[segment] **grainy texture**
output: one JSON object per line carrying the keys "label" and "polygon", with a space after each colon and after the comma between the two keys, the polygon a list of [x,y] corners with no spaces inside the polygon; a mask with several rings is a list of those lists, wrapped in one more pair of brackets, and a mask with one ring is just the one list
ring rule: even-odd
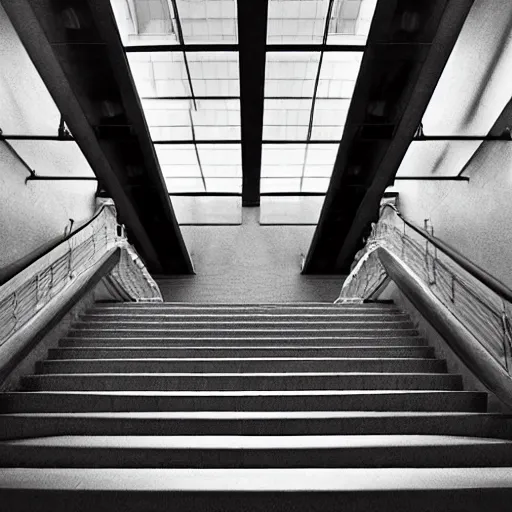
{"label": "grainy texture", "polygon": [[308,248],[314,227],[305,226],[259,226],[259,208],[243,208],[243,222],[242,226],[206,227],[182,227],[183,235],[194,264],[196,275],[157,279],[165,301],[182,302],[251,303],[278,302],[333,302],[338,296],[344,280],[344,276],[301,276],[301,260]]}

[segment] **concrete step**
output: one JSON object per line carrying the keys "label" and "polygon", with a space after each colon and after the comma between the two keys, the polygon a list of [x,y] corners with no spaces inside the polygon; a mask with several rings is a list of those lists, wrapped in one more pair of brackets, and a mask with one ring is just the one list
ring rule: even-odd
{"label": "concrete step", "polygon": [[25,413],[0,415],[0,439],[15,439],[64,435],[113,435],[117,436],[136,435],[211,435],[286,436],[303,435],[448,435],[510,439],[512,434],[512,425],[499,414],[474,413],[418,412],[306,411],[294,412],[179,412],[75,413]]}
{"label": "concrete step", "polygon": [[370,346],[377,347],[415,346],[420,347],[428,347],[425,339],[419,336],[390,336],[385,338],[373,337],[356,337],[346,336],[342,337],[324,336],[317,336],[271,337],[258,337],[252,336],[240,337],[177,336],[173,337],[163,336],[132,337],[126,336],[117,336],[113,333],[107,336],[75,335],[70,335],[60,340],[59,347],[142,347],[146,348],[157,347],[163,347],[176,348],[180,347],[193,348],[239,348],[243,347],[254,348],[288,348],[292,349],[299,348],[337,348]]}
{"label": "concrete step", "polygon": [[57,436],[0,442],[0,458],[2,467],[65,468],[341,468],[480,467],[512,467],[512,441],[505,440],[455,436],[413,435],[348,435],[344,436]]}
{"label": "concrete step", "polygon": [[482,392],[456,391],[383,391],[379,390],[365,391],[344,391],[311,390],[307,391],[253,391],[231,392],[222,391],[212,392],[202,391],[188,392],[15,392],[0,394],[0,413],[36,412],[123,412],[136,411],[141,412],[170,411],[409,411],[486,412],[487,394]]}
{"label": "concrete step", "polygon": [[274,327],[262,328],[250,328],[244,327],[220,328],[212,326],[208,327],[174,327],[170,328],[158,327],[150,328],[122,327],[100,328],[84,325],[79,328],[74,328],[69,331],[69,336],[92,337],[143,338],[161,336],[170,338],[195,337],[221,338],[228,337],[267,337],[271,338],[282,337],[318,337],[320,331],[323,337],[370,337],[377,338],[418,336],[418,331],[414,329],[384,328],[352,328],[344,327],[324,329],[320,328],[278,328]]}
{"label": "concrete step", "polygon": [[348,312],[361,311],[365,312],[386,311],[399,312],[400,310],[393,304],[376,303],[348,304],[341,305],[330,303],[321,303],[317,302],[309,303],[299,303],[249,304],[232,303],[234,304],[222,303],[217,304],[209,303],[173,303],[169,302],[159,303],[128,303],[97,303],[88,310],[92,312],[119,311],[129,310],[130,311],[142,311],[146,310],[153,311],[194,311],[205,312],[209,311],[246,312],[257,312],[261,311],[266,312],[323,312]]}
{"label": "concrete step", "polygon": [[38,362],[36,366],[36,372],[41,374],[98,373],[252,373],[264,372],[269,373],[294,372],[336,372],[433,373],[446,373],[446,361],[437,359],[387,358],[231,358],[177,358],[171,359],[145,358],[143,359],[105,359],[47,360]]}
{"label": "concrete step", "polygon": [[388,373],[297,372],[291,373],[204,373],[197,374],[191,373],[127,373],[50,374],[22,377],[22,389],[36,391],[86,391],[178,391],[267,390],[308,390],[313,389],[364,390],[462,390],[462,380],[460,375],[428,373]]}
{"label": "concrete step", "polygon": [[249,332],[273,330],[282,331],[310,331],[335,332],[341,329],[358,331],[363,330],[414,330],[414,325],[409,321],[369,321],[365,320],[359,321],[302,321],[250,321],[234,320],[227,322],[219,322],[210,320],[200,321],[190,321],[177,319],[172,321],[151,321],[147,320],[119,321],[78,321],[73,323],[72,331],[89,330],[117,330],[123,332],[132,330],[136,332],[146,331],[151,332],[172,332],[176,330],[221,331],[230,331],[241,332],[245,330]]}
{"label": "concrete step", "polygon": [[297,313],[293,312],[285,313],[273,313],[265,312],[243,313],[211,312],[202,313],[182,311],[174,312],[139,312],[136,310],[122,313],[112,312],[103,312],[87,313],[79,318],[83,321],[146,321],[171,321],[182,320],[190,322],[201,321],[229,322],[238,321],[276,321],[280,322],[311,321],[405,321],[410,320],[408,315],[398,312],[351,312]]}
{"label": "concrete step", "polygon": [[313,358],[332,357],[355,358],[361,357],[366,358],[378,357],[391,358],[434,358],[434,349],[430,347],[369,347],[313,348],[302,347],[289,349],[285,348],[241,347],[226,348],[162,347],[149,348],[145,347],[130,347],[70,348],[49,349],[48,359],[132,359],[155,358],[216,358],[245,357],[296,357]]}
{"label": "concrete step", "polygon": [[65,469],[14,468],[4,470],[0,478],[0,493],[3,503],[10,512],[58,512],[63,511],[84,512],[109,512],[121,510],[125,512],[159,512],[222,511],[226,512],[282,510],[339,512],[343,503],[343,512],[357,512],[388,509],[397,512],[452,512],[456,511],[475,512],[485,510],[496,512],[509,512],[512,498],[512,471],[508,468],[428,468],[258,469]]}

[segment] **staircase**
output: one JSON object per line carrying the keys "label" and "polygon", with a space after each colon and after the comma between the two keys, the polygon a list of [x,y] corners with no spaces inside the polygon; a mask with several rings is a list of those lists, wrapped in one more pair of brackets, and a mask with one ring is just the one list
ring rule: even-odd
{"label": "staircase", "polygon": [[226,512],[287,510],[300,511],[509,511],[512,506],[512,422],[504,415],[486,413],[487,394],[463,390],[461,376],[447,373],[446,365],[416,332],[408,317],[389,304],[372,304],[341,306],[323,303],[262,305],[132,304],[98,304],[85,315],[36,368],[35,374],[23,378],[21,390],[0,395],[0,505],[1,511],[127,511],[211,511]]}

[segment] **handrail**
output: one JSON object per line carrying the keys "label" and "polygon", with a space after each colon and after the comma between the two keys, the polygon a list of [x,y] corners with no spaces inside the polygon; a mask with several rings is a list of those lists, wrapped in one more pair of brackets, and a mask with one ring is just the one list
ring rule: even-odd
{"label": "handrail", "polygon": [[74,280],[71,285],[63,290],[42,310],[37,313],[32,319],[17,330],[15,334],[0,346],[0,386],[4,386],[6,381],[11,373],[16,367],[38,344],[64,317],[67,313],[111,271],[120,260],[121,249],[117,247],[107,252],[96,264]]}
{"label": "handrail", "polygon": [[512,379],[508,372],[478,341],[470,330],[452,314],[430,289],[402,260],[385,246],[380,246],[377,250],[377,255],[387,274],[417,310],[441,335],[447,344],[480,381],[506,405],[512,408]]}
{"label": "handrail", "polygon": [[0,279],[0,285],[3,285],[7,283],[17,275],[33,264],[37,260],[47,255],[61,245],[67,242],[71,238],[89,226],[103,211],[106,205],[102,204],[94,214],[94,215],[78,228],[72,231],[62,238],[60,238],[52,243],[48,244],[41,253],[34,251],[33,256],[25,262],[21,268],[14,270],[16,271],[4,279]]}
{"label": "handrail", "polygon": [[482,283],[502,298],[512,303],[512,290],[486,271],[471,261],[449,245],[404,218],[394,205],[387,203],[382,205],[382,209],[391,208],[403,222],[421,236],[429,241],[433,245],[449,257],[476,279]]}

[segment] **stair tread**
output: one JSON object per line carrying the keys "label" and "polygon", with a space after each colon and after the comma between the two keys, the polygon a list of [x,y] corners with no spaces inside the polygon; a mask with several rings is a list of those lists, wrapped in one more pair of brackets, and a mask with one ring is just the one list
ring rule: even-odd
{"label": "stair tread", "polygon": [[359,357],[349,358],[332,356],[334,357],[225,357],[211,358],[209,357],[163,358],[84,358],[76,359],[72,358],[68,359],[45,359],[44,362],[57,363],[67,363],[71,362],[78,363],[86,363],[91,361],[114,362],[118,362],[129,363],[130,361],[137,362],[167,361],[172,362],[217,362],[228,361],[232,362],[257,361],[345,361],[355,363],[359,361],[404,361],[408,362],[423,361],[427,362],[438,361],[443,361],[440,359],[413,357],[409,358],[397,357]]}
{"label": "stair tread", "polygon": [[77,377],[99,377],[103,376],[118,377],[128,377],[151,376],[152,378],[175,377],[238,377],[242,378],[257,377],[293,377],[304,376],[311,377],[334,376],[363,376],[367,377],[376,376],[424,376],[457,378],[459,376],[455,374],[428,372],[359,372],[246,372],[242,373],[226,372],[221,373],[217,372],[163,372],[159,373],[151,372],[136,372],[116,373],[102,372],[80,373],[67,373],[35,374],[31,375],[27,378],[47,378],[63,376]]}
{"label": "stair tread", "polygon": [[43,391],[14,391],[4,392],[1,396],[10,396],[41,395],[54,394],[58,395],[77,394],[97,395],[132,396],[144,395],[145,396],[267,396],[322,396],[327,395],[332,396],[371,395],[381,394],[384,395],[403,395],[430,394],[485,395],[486,392],[463,390],[382,390],[375,390],[264,390],[254,390],[224,391],[220,390],[214,391],[143,391],[98,391],[94,390],[88,391],[59,391],[55,390]]}
{"label": "stair tread", "polygon": [[197,411],[176,411],[130,412],[89,412],[69,413],[65,412],[51,413],[12,413],[0,414],[0,420],[10,417],[47,417],[54,418],[58,417],[93,418],[112,418],[141,419],[145,418],[160,419],[220,419],[247,420],[275,419],[342,418],[392,418],[401,417],[405,418],[428,417],[446,418],[459,417],[501,418],[502,414],[483,412],[425,412],[403,411],[384,412],[376,411],[333,411],[326,411]]}
{"label": "stair tread", "polygon": [[[356,324],[366,324],[370,325],[411,323],[410,320],[402,320],[394,318],[387,320],[366,320],[366,315],[363,320],[350,320],[344,319],[336,320],[286,320],[284,321],[270,320],[183,320],[184,317],[173,320],[145,320],[104,320],[100,319],[82,320],[75,322],[75,324],[100,324],[104,323],[113,324],[128,324],[165,325],[169,324],[173,325],[204,324],[208,325],[225,324],[231,324],[235,325],[246,324],[270,324],[274,325],[289,324],[307,325],[312,324],[326,325],[333,324],[347,325]],[[129,318],[133,318],[132,314]],[[152,319],[155,316],[151,315]]]}
{"label": "stair tread", "polygon": [[461,436],[431,435],[387,435],[330,435],[265,436],[150,436],[84,436],[68,435],[0,441],[0,446],[51,447],[84,448],[136,448],[159,449],[171,448],[192,449],[279,449],[348,448],[405,447],[488,445],[512,446],[512,441],[502,439]]}
{"label": "stair tread", "polygon": [[[290,338],[264,338],[250,337],[238,338],[234,337],[230,338],[174,337],[154,337],[148,336],[143,338],[144,342],[165,340],[172,341],[196,341],[213,341],[218,342],[227,340],[234,341],[260,341],[268,343],[270,341],[282,341],[286,343],[290,343]],[[140,341],[142,338],[90,336],[86,337],[76,336],[66,336],[62,340],[85,341],[93,341],[102,342],[113,341],[126,343],[129,340],[135,340]],[[291,345],[268,345],[255,347],[247,346],[242,346],[241,348],[291,348],[332,348],[359,347],[359,345],[331,345],[327,346],[321,345],[301,345],[297,346]],[[365,338],[353,337],[320,337],[293,337],[293,341],[300,340],[308,340],[312,342],[316,340],[342,341],[359,340],[367,342],[370,340],[374,341],[379,341],[378,337]],[[388,340],[408,340],[413,339],[425,343],[419,346],[428,346],[424,340],[418,336],[398,336],[385,338]],[[185,348],[236,348],[236,346],[202,345],[203,346],[175,346]],[[392,345],[380,345],[385,347],[389,347]],[[124,345],[115,345],[117,346],[124,347]],[[152,346],[147,345],[148,348]]]}
{"label": "stair tread", "polygon": [[62,490],[99,491],[189,491],[206,492],[246,491],[259,492],[269,491],[284,492],[288,491],[339,492],[447,490],[512,487],[512,468],[483,468],[318,468],[296,469],[120,469],[24,468],[2,469],[0,476],[0,489],[44,489],[48,491]]}
{"label": "stair tread", "polygon": [[[58,346],[36,365],[40,373],[21,378],[25,390],[4,392],[0,398],[0,493],[29,500],[39,492],[74,498],[78,488],[87,499],[78,504],[84,510],[98,496],[129,501],[126,510],[167,509],[166,492],[207,501],[191,510],[212,509],[205,493],[253,492],[248,506],[256,509],[266,491],[284,501],[291,493],[303,509],[312,503],[298,499],[300,493],[325,491],[339,509],[334,492],[367,500],[366,491],[381,491],[386,499],[404,500],[409,492],[417,502],[420,493],[512,488],[512,426],[497,412],[485,412],[487,394],[462,389],[462,375],[446,373],[445,361],[437,358],[407,316],[392,303],[336,305],[331,303],[212,304],[212,303],[98,303],[73,324]],[[379,492],[368,492],[371,500],[380,501]]]}
{"label": "stair tread", "polygon": [[[255,317],[284,318],[332,318],[355,317],[368,318],[384,316],[392,318],[396,316],[407,317],[407,315],[399,311],[374,312],[370,309],[371,313],[361,312],[355,313],[334,311],[327,313],[233,313],[196,313],[183,315],[184,317],[215,318],[251,318]],[[134,317],[141,318],[179,318],[184,313],[138,313],[135,311],[128,313],[110,313],[90,311],[85,314],[85,318],[97,317],[104,318]]]}

